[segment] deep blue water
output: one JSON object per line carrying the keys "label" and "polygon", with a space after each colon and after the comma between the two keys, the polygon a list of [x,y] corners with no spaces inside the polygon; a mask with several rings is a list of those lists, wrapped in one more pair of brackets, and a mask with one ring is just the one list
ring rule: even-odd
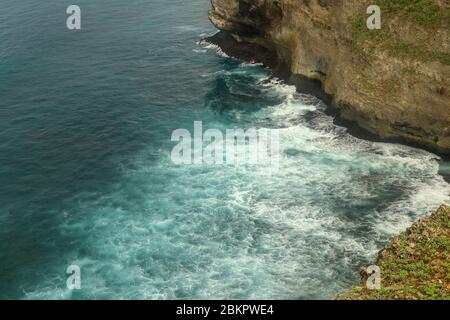
{"label": "deep blue water", "polygon": [[[323,113],[324,105],[314,97],[297,94],[294,89],[270,78],[270,72],[260,66],[245,64],[217,53],[215,48],[198,41],[214,31],[207,18],[208,0],[76,1],[82,11],[82,31],[68,31],[65,26],[67,1],[2,0],[0,6],[0,299],[174,299],[189,298],[265,299],[330,298],[358,281],[358,267],[373,261],[377,251],[392,236],[449,199],[449,186],[438,173],[438,157],[427,152],[400,145],[369,142],[352,137]],[[192,129],[195,120],[202,120],[205,127],[221,129],[258,127],[277,131],[281,139],[280,170],[268,177],[259,166],[204,166],[174,165],[171,160],[171,133],[178,128]],[[70,291],[66,286],[66,268],[73,264],[81,266],[82,289]]]}

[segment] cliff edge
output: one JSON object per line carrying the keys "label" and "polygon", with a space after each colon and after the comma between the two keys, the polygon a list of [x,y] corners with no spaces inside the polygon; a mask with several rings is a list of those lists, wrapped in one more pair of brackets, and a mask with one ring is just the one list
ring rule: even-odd
{"label": "cliff edge", "polygon": [[[397,139],[425,147],[445,155],[450,155],[450,2],[446,0],[421,0],[413,1],[391,0],[213,0],[209,14],[210,20],[221,32],[210,39],[230,55],[246,60],[260,61],[286,76],[283,78],[304,77],[320,81],[323,90],[333,98],[333,105],[343,119],[350,120],[370,132],[384,139]],[[367,7],[375,3],[381,7],[382,29],[370,30],[366,27]]]}
{"label": "cliff edge", "polygon": [[418,222],[400,235],[394,238],[390,244],[379,253],[378,259],[375,263],[380,269],[381,288],[377,290],[369,290],[365,284],[368,276],[363,267],[361,285],[353,287],[350,291],[337,297],[338,300],[418,300],[431,299],[450,300],[450,208],[446,205],[442,205],[433,215]]}

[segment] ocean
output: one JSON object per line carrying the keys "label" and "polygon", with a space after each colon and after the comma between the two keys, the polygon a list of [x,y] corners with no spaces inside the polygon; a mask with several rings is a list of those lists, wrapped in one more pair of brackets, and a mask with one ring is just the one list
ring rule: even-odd
{"label": "ocean", "polygon": [[[439,172],[450,165],[429,152],[403,145],[367,141],[351,136],[345,128],[334,124],[323,102],[313,96],[297,93],[294,88],[273,77],[267,68],[228,57],[201,39],[216,32],[207,19],[208,0],[76,1],[81,9],[81,30],[68,30],[66,25],[68,1],[1,0],[0,16],[0,299],[330,299],[359,282],[358,267],[373,263],[378,251],[390,238],[450,200],[450,186]],[[267,175],[264,165],[182,165],[172,162],[171,153],[176,144],[170,138],[175,129],[186,129],[192,133],[195,121],[202,121],[204,129],[258,128],[276,132],[280,140],[279,169]],[[79,266],[81,287],[74,290],[67,287],[67,267]]]}

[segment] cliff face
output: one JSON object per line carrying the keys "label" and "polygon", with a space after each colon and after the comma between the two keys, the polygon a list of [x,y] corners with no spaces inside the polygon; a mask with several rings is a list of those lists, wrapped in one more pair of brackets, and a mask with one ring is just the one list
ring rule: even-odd
{"label": "cliff face", "polygon": [[[343,118],[354,121],[360,126],[384,138],[399,138],[425,146],[444,154],[450,154],[450,51],[449,22],[450,2],[446,0],[420,0],[413,4],[407,4],[399,0],[277,0],[212,0],[212,7],[209,12],[210,21],[223,32],[215,38],[225,51],[240,58],[259,60],[276,69],[288,71],[291,76],[303,76],[321,81],[324,91],[332,96],[336,107]],[[378,4],[381,8],[382,30],[368,30],[366,26],[366,9],[371,4]]]}

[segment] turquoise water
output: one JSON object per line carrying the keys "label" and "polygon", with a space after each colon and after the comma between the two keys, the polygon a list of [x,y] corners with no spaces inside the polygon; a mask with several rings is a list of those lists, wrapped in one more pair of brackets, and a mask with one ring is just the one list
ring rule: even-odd
{"label": "turquoise water", "polygon": [[[212,46],[198,41],[214,31],[207,18],[208,0],[76,1],[82,11],[82,32],[71,32],[65,28],[67,1],[2,0],[0,8],[0,299],[37,299],[267,299],[330,298],[358,281],[358,267],[373,261],[377,251],[392,236],[448,200],[450,187],[439,174],[438,157],[425,151],[399,145],[369,142],[352,137],[323,113],[325,105],[313,97],[296,93],[295,89],[270,78],[270,72],[258,65],[244,64],[221,54]],[[178,128],[192,129],[196,120],[201,120],[206,128],[266,128],[280,133],[280,170],[268,176],[262,166],[177,166],[171,162],[171,133]],[[81,269],[81,290],[68,290],[66,284],[68,265],[79,265]]]}

